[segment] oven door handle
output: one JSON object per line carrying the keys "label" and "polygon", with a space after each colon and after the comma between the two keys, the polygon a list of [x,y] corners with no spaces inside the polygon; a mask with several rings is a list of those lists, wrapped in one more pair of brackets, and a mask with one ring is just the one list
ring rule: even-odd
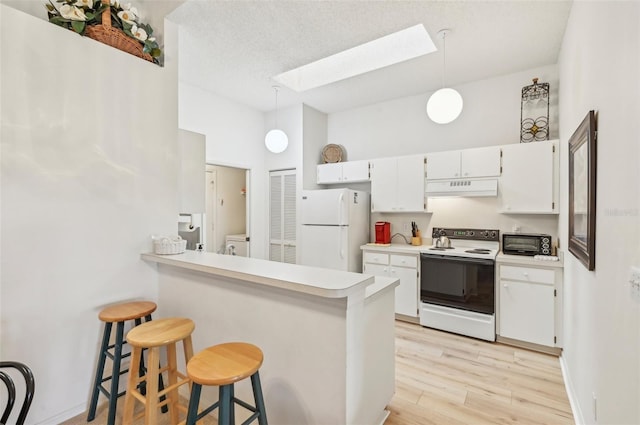
{"label": "oven door handle", "polygon": [[421,255],[421,259],[424,260],[434,259],[452,261],[469,264],[492,265],[494,264],[494,260],[492,259],[472,258],[468,257],[462,257],[447,255],[428,254],[422,253]]}

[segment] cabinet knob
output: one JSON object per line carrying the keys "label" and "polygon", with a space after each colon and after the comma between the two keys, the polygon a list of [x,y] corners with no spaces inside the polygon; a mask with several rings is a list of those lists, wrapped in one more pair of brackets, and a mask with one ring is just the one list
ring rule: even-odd
{"label": "cabinet knob", "polygon": [[505,288],[508,288],[508,284],[503,284],[504,289]]}
{"label": "cabinet knob", "polygon": [[530,276],[529,275],[529,273],[527,272],[523,272],[523,275],[526,277]]}

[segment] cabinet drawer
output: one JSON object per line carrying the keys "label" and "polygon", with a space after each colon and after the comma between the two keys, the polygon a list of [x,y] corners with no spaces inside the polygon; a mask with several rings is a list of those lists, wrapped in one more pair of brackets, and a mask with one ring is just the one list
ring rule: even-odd
{"label": "cabinet drawer", "polygon": [[502,265],[500,268],[500,279],[506,279],[523,281],[528,282],[533,282],[544,283],[553,285],[555,281],[555,274],[554,270],[523,267],[509,266]]}
{"label": "cabinet drawer", "polygon": [[389,263],[389,254],[382,253],[376,252],[364,252],[364,254],[363,258],[365,263],[379,264],[388,265]]}
{"label": "cabinet drawer", "polygon": [[390,257],[390,264],[394,266],[400,266],[404,267],[417,268],[417,256],[401,255],[393,255],[393,253]]}

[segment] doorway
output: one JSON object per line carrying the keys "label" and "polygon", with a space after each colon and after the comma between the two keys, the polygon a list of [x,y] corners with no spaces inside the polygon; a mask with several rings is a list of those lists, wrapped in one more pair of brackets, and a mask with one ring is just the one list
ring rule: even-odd
{"label": "doorway", "polygon": [[206,165],[206,250],[210,252],[235,255],[250,256],[249,242],[250,238],[250,209],[248,203],[249,196],[248,192],[250,185],[250,169],[210,164]]}

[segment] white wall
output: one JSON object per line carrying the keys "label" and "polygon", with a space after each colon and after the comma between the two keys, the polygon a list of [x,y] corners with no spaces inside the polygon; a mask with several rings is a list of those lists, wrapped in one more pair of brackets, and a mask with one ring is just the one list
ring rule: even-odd
{"label": "white wall", "polygon": [[140,253],[151,249],[150,236],[155,233],[175,233],[178,208],[177,94],[176,31],[170,24],[164,30],[167,61],[163,68],[0,4],[1,26],[1,187],[0,358],[23,361],[33,369],[37,388],[27,423],[57,423],[86,409],[102,327],[96,315],[105,304],[136,298],[157,299],[156,270],[139,259]]}
{"label": "white wall", "polygon": [[206,163],[249,169],[251,174],[251,186],[248,191],[248,195],[251,208],[250,230],[251,242],[250,252],[252,257],[265,258],[266,239],[268,234],[265,228],[266,220],[264,216],[268,199],[266,195],[268,169],[265,163],[266,149],[264,145],[264,117],[261,112],[184,83],[179,83],[179,119],[180,127],[206,135]]}
{"label": "white wall", "polygon": [[[559,64],[561,85],[560,100],[562,163],[567,164],[569,138],[590,109],[598,113],[596,238],[596,270],[590,273],[570,252],[565,252],[565,271],[564,358],[570,384],[583,424],[640,424],[640,299],[631,297],[628,279],[630,265],[640,266],[640,174],[638,170],[640,146],[636,124],[640,115],[640,4],[636,2],[574,2],[562,47]],[[562,172],[561,205],[567,205],[568,176],[566,166]],[[564,208],[560,222],[560,233],[567,236],[568,218]],[[597,396],[597,420],[594,414],[593,395]]]}
{"label": "white wall", "polygon": [[474,82],[456,87],[464,98],[464,109],[459,118],[452,123],[445,125],[434,124],[426,115],[426,104],[431,93],[392,100],[342,112],[330,114],[328,118],[328,142],[345,146],[349,160],[368,159],[393,155],[397,156],[484,146],[519,143],[520,101],[521,88],[531,83],[532,77],[539,77],[541,82],[549,82],[551,91],[551,138],[557,138],[558,126],[557,112],[558,90],[557,66],[552,65],[505,76]]}
{"label": "white wall", "polygon": [[304,139],[302,166],[303,170],[303,189],[316,189],[321,187],[317,183],[317,165],[322,163],[322,150],[327,143],[327,128],[328,115],[306,105],[303,105],[303,141]]}

